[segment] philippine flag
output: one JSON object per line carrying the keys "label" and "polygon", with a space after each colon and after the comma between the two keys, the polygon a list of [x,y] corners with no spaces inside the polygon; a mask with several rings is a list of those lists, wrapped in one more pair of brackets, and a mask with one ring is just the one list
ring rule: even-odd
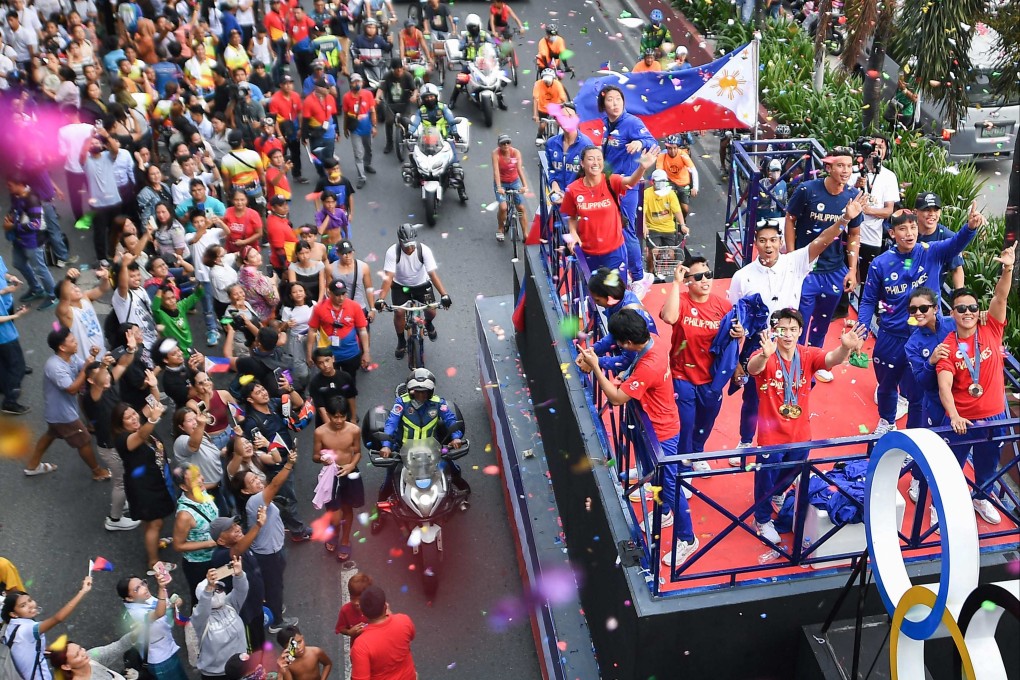
{"label": "philippine flag", "polygon": [[605,85],[618,85],[624,93],[627,111],[641,119],[654,137],[661,138],[669,134],[694,130],[753,128],[757,120],[758,104],[758,43],[754,41],[706,65],[678,71],[646,72],[625,74],[614,73],[605,77],[590,78],[584,82],[576,99],[577,111],[586,134],[594,131],[596,144],[601,142],[601,115],[597,108],[597,95]]}
{"label": "philippine flag", "polygon": [[104,558],[98,555],[94,560],[90,560],[89,565],[89,572],[91,573],[95,571],[114,571],[114,565]]}

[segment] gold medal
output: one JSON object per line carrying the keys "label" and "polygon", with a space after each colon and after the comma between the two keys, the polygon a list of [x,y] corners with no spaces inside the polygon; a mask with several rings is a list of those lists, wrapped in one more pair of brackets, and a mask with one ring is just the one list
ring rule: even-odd
{"label": "gold medal", "polygon": [[798,419],[802,414],[802,409],[799,405],[793,404],[789,406],[788,413],[788,417],[792,419]]}
{"label": "gold medal", "polygon": [[968,393],[973,397],[978,398],[982,396],[984,392],[983,388],[980,384],[975,382],[971,384],[968,388]]}

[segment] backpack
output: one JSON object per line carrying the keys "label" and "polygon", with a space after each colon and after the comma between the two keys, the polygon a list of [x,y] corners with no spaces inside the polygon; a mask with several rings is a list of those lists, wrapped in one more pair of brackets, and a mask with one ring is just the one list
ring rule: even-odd
{"label": "backpack", "polygon": [[[20,625],[12,627],[5,625],[0,632],[0,639],[2,643],[0,647],[0,680],[23,680],[14,663],[11,649],[13,645],[15,637]],[[42,676],[40,667],[43,657],[41,637],[36,642],[36,659],[31,678],[26,680],[33,680],[38,672]]]}

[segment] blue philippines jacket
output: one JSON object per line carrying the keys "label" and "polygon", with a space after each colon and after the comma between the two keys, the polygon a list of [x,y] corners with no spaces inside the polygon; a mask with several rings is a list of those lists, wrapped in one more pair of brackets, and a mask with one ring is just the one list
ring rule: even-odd
{"label": "blue philippines jacket", "polygon": [[905,353],[918,388],[922,390],[922,403],[923,413],[929,426],[938,426],[942,424],[945,414],[938,391],[936,368],[928,362],[934,348],[944,340],[957,327],[951,318],[938,316],[936,330],[932,331],[925,327],[917,327],[906,341]]}
{"label": "blue philippines jacket", "polygon": [[[607,333],[604,337],[595,342],[592,347],[596,354],[600,356],[599,365],[604,370],[610,370],[618,373],[630,367],[636,357],[637,353],[621,349],[619,354],[609,354],[616,346],[616,342],[612,335]],[[639,298],[630,290],[626,290],[623,299],[616,304],[605,308],[607,320],[615,313],[630,305],[637,305],[634,309],[645,321],[650,333],[657,335],[657,328],[655,320],[641,305]]]}
{"label": "blue philippines jacket", "polygon": [[940,283],[943,270],[966,248],[977,232],[965,226],[950,239],[929,243],[918,243],[909,253],[903,254],[894,247],[875,258],[868,271],[858,316],[862,324],[869,327],[873,316],[878,312],[878,327],[881,332],[907,338],[912,330],[907,323],[908,314],[907,309],[911,292],[918,287],[927,285],[937,293],[936,305],[940,302]]}
{"label": "blue philippines jacket", "polygon": [[640,119],[630,113],[624,112],[615,123],[610,124],[606,116],[602,117],[603,129],[602,144],[605,164],[612,172],[627,177],[638,167],[639,163],[638,155],[629,153],[625,148],[631,141],[640,140],[644,149],[655,146],[657,142]]}
{"label": "blue philippines jacket", "polygon": [[580,155],[582,150],[593,145],[592,139],[579,132],[573,145],[568,148],[564,148],[564,137],[562,133],[554,136],[545,143],[545,151],[548,168],[548,180],[550,187],[555,180],[564,192],[566,187],[577,178],[580,172]]}
{"label": "blue philippines jacket", "polygon": [[463,433],[459,430],[453,431],[457,416],[444,398],[433,395],[430,400],[419,405],[407,394],[397,396],[385,424],[385,432],[395,440],[384,444],[398,452],[406,439],[413,439],[415,430],[430,435],[439,419],[446,425],[452,439],[463,438]]}
{"label": "blue philippines jacket", "polygon": [[[738,363],[742,364],[746,362],[750,355],[758,346],[758,334],[768,327],[770,315],[768,307],[762,300],[760,294],[755,293],[739,299],[732,309],[723,317],[716,336],[711,346],[710,351],[714,357],[712,368],[712,389],[721,392],[724,386],[731,380]],[[734,315],[746,332],[742,350],[740,342],[729,335]],[[731,383],[727,393],[733,394],[738,388]]]}

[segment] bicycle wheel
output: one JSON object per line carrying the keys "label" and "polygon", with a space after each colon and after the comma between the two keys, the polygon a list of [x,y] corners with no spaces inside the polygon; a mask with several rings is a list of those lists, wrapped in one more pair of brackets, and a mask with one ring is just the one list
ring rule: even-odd
{"label": "bicycle wheel", "polygon": [[513,259],[517,260],[518,256],[519,226],[519,218],[516,206],[513,205],[512,202],[508,201],[507,216],[506,225],[504,231],[510,238],[513,248]]}
{"label": "bicycle wheel", "polygon": [[447,64],[445,56],[438,56],[436,59],[436,65],[435,72],[437,77],[438,85],[441,90],[445,87],[446,78]]}
{"label": "bicycle wheel", "polygon": [[408,339],[408,368],[411,370],[418,368],[424,367],[424,343],[421,331],[417,332]]}
{"label": "bicycle wheel", "polygon": [[396,155],[399,162],[403,163],[405,159],[405,135],[404,126],[398,119],[394,124],[394,146]]}

